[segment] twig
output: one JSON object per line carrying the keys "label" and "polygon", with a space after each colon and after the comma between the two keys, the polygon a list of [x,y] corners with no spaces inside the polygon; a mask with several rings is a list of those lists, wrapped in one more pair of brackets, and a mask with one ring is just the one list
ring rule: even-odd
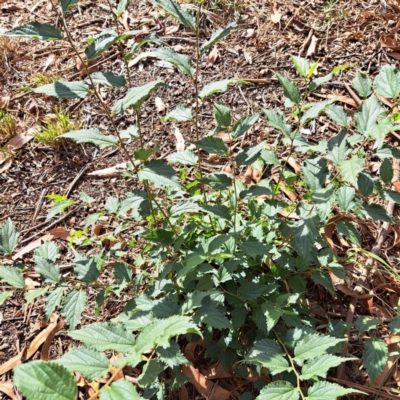
{"label": "twig", "polygon": [[355,92],[353,91],[347,83],[344,83],[344,85],[346,89],[355,102],[356,102],[357,106],[360,106],[362,102]]}
{"label": "twig", "polygon": [[67,189],[64,196],[68,198],[72,190],[76,184],[82,176],[87,169],[89,167],[86,165],[81,169],[75,178],[71,183]]}
{"label": "twig", "polygon": [[40,211],[43,204],[44,198],[45,193],[46,195],[47,189],[43,189],[41,193],[35,209],[33,216],[31,220],[32,223],[35,222],[36,219]]}

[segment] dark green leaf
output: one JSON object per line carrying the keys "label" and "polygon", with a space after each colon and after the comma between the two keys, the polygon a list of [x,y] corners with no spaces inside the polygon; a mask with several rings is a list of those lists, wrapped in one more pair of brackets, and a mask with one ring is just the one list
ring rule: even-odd
{"label": "dark green leaf", "polygon": [[41,257],[35,257],[35,271],[41,275],[45,280],[45,282],[58,283],[60,282],[61,278],[61,274],[60,270],[58,266],[54,264],[54,262]]}
{"label": "dark green leaf", "polygon": [[392,190],[386,190],[381,193],[382,200],[383,199],[387,201],[395,203],[400,204],[400,193]]}
{"label": "dark green leaf", "polygon": [[263,256],[267,254],[267,250],[265,245],[261,242],[256,239],[252,238],[245,240],[239,245],[239,246],[245,254],[253,258],[255,258],[258,256]]}
{"label": "dark green leaf", "polygon": [[313,191],[323,188],[325,186],[325,182],[328,176],[327,161],[322,158],[318,157],[316,158],[307,160],[302,170],[304,176],[304,180],[308,187]]}
{"label": "dark green leaf", "polygon": [[376,204],[373,204],[369,205],[363,205],[361,211],[365,216],[370,218],[374,220],[379,220],[388,222],[392,223],[392,218],[382,206]]}
{"label": "dark green leaf", "polygon": [[233,138],[237,138],[241,136],[254,125],[257,121],[260,115],[261,114],[257,113],[240,118],[233,126],[232,131],[232,136]]}
{"label": "dark green leaf", "polygon": [[197,147],[202,149],[207,152],[212,154],[223,155],[227,155],[228,153],[228,148],[224,143],[222,139],[211,136],[207,136],[205,137],[204,137],[200,140],[194,143]]}
{"label": "dark green leaf", "polygon": [[223,127],[229,127],[231,123],[231,116],[229,107],[221,103],[216,102],[215,104],[214,102],[213,112],[214,110],[214,116],[218,124]]}
{"label": "dark green leaf", "polygon": [[49,320],[51,315],[55,309],[60,303],[63,295],[67,288],[63,287],[58,287],[53,290],[53,291],[49,293],[45,300],[45,310],[46,320]]}
{"label": "dark green leaf", "polygon": [[153,51],[156,57],[173,65],[179,69],[182,72],[192,78],[193,78],[194,70],[191,64],[190,58],[188,56],[180,54],[171,49],[167,48],[157,49]]}
{"label": "dark green leaf", "polygon": [[138,173],[138,178],[143,181],[143,180],[147,180],[154,184],[157,187],[176,187],[180,188],[181,185],[175,173],[174,169],[170,166],[161,161],[155,160],[151,160],[153,161],[146,162]]}
{"label": "dark green leaf", "polygon": [[377,377],[381,374],[385,367],[387,363],[388,357],[388,348],[385,342],[381,339],[377,339],[373,340],[366,340],[364,347],[363,358],[362,356],[364,366],[368,373],[371,382],[374,382]]}
{"label": "dark green leaf", "polygon": [[87,303],[86,292],[82,290],[77,290],[73,290],[64,297],[63,303],[63,307],[62,311],[71,330],[75,328],[79,321],[82,313],[86,307]]}
{"label": "dark green leaf", "polygon": [[359,316],[356,320],[354,324],[356,329],[358,330],[360,334],[367,332],[370,330],[376,329],[378,325],[382,323],[382,321],[378,319],[375,319],[367,317]]}
{"label": "dark green leaf", "polygon": [[152,4],[153,4],[162,8],[169,14],[181,23],[181,24],[194,30],[195,28],[195,18],[187,11],[181,7],[179,3],[178,3],[173,0],[151,0]]}
{"label": "dark green leaf", "polygon": [[25,287],[25,283],[24,278],[21,272],[15,267],[11,266],[3,265],[4,266],[0,266],[0,278],[2,282],[6,282],[6,283],[14,288],[18,288],[22,289]]}
{"label": "dark green leaf", "polygon": [[349,117],[346,111],[342,106],[336,105],[332,104],[334,105],[331,105],[325,109],[326,114],[337,124],[344,127],[348,127],[351,121],[351,117]]}
{"label": "dark green leaf", "polygon": [[[124,76],[120,75],[115,75],[111,72],[106,72],[104,73],[100,72],[96,72],[92,74],[91,73],[90,77],[94,84],[100,84],[106,87],[123,87],[126,85],[126,81]],[[86,78],[86,82],[90,82],[90,78]]]}
{"label": "dark green leaf", "polygon": [[62,32],[51,25],[47,24],[43,24],[36,22],[28,22],[28,23],[5,32],[0,34],[0,36],[16,37],[20,37],[36,39],[47,40],[61,40],[65,38]]}
{"label": "dark green leaf", "polygon": [[18,244],[18,240],[19,234],[15,226],[10,218],[6,218],[8,219],[0,226],[0,252],[7,254],[11,254],[14,251]]}
{"label": "dark green leaf", "polygon": [[301,101],[301,96],[299,88],[291,81],[289,79],[278,73],[276,73],[276,75],[284,90],[284,93],[285,97],[295,104],[299,105]]}
{"label": "dark green leaf", "polygon": [[335,166],[339,166],[345,160],[347,155],[351,150],[347,144],[346,140],[347,138],[347,132],[344,128],[339,133],[339,134],[330,139],[328,143],[327,155],[327,159],[333,162]]}
{"label": "dark green leaf", "polygon": [[361,192],[366,197],[372,194],[373,190],[374,182],[370,174],[362,170],[358,177],[357,182],[357,187]]}
{"label": "dark green leaf", "polygon": [[258,157],[259,157],[261,152],[265,147],[265,142],[264,142],[248,147],[241,151],[236,157],[236,163],[238,166],[249,165],[256,161]]}
{"label": "dark green leaf", "polygon": [[366,97],[370,95],[371,93],[371,80],[365,75],[367,74],[362,73],[359,71],[357,71],[357,76],[353,79],[352,84],[353,87],[361,97]]}
{"label": "dark green leaf", "polygon": [[215,190],[221,190],[226,189],[232,186],[233,177],[225,173],[220,172],[222,173],[213,173],[202,179],[202,183],[204,183],[210,186],[211,187]]}
{"label": "dark green leaf", "polygon": [[40,93],[62,99],[71,99],[84,98],[89,90],[89,86],[85,83],[81,81],[72,82],[68,82],[62,79],[54,83],[44,85],[32,90],[36,93]]}
{"label": "dark green leaf", "polygon": [[217,31],[213,33],[210,39],[204,43],[203,44],[200,49],[201,54],[203,54],[212,46],[219,40],[228,35],[234,29],[238,27],[241,22],[242,21],[236,22],[234,21],[229,23],[226,27]]}
{"label": "dark green leaf", "polygon": [[352,243],[356,244],[359,247],[361,247],[361,238],[358,232],[354,226],[349,222],[343,221],[338,221],[336,225],[336,228],[339,234],[345,238],[349,239]]}
{"label": "dark green leaf", "polygon": [[85,256],[75,260],[74,272],[76,273],[78,279],[84,282],[88,283],[92,283],[96,281],[99,275],[99,271],[97,267],[97,263],[95,258],[90,258]]}
{"label": "dark green leaf", "polygon": [[388,158],[385,158],[381,165],[380,170],[380,176],[383,182],[386,184],[390,183],[393,177],[393,169],[391,163]]}
{"label": "dark green leaf", "polygon": [[292,131],[290,125],[286,124],[286,118],[282,111],[278,109],[270,110],[263,109],[264,114],[265,114],[268,125],[269,125],[277,129],[281,132],[287,137],[291,137],[292,133]]}
{"label": "dark green leaf", "polygon": [[101,33],[92,40],[90,46],[86,48],[85,53],[88,60],[93,60],[97,57],[102,53],[110,48],[113,44],[117,42],[119,38],[117,33],[113,30],[108,30]]}

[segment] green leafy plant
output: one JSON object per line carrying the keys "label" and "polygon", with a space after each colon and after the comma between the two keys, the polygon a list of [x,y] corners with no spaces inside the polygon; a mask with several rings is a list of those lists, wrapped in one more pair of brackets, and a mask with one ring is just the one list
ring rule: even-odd
{"label": "green leafy plant", "polygon": [[[318,102],[309,102],[309,95],[347,66],[338,67],[326,76],[315,78],[318,64],[292,55],[293,65],[305,83],[302,88],[282,74],[276,73],[286,98],[285,109],[263,110],[234,120],[229,105],[216,101],[212,106],[216,129],[205,136],[200,130],[200,109],[211,102],[211,97],[245,82],[232,78],[200,86],[200,57],[240,24],[234,22],[215,32],[200,47],[200,3],[195,16],[173,0],[152,0],[154,4],[194,32],[196,39],[196,56],[194,60],[167,47],[156,37],[147,37],[124,57],[125,61],[150,41],[160,47],[154,50],[155,57],[171,64],[192,82],[194,99],[192,109],[179,105],[165,116],[163,121],[189,122],[194,126],[196,151],[184,150],[169,154],[167,160],[152,159],[157,149],[146,147],[142,132],[141,107],[153,92],[168,85],[159,80],[131,88],[128,68],[127,79],[109,72],[92,74],[84,81],[61,80],[36,88],[34,92],[63,99],[74,99],[94,95],[109,119],[113,132],[105,136],[99,128],[71,129],[58,137],[103,147],[119,146],[126,157],[127,169],[121,174],[134,182],[141,182],[142,188],[129,191],[123,199],[109,198],[104,206],[88,216],[82,232],[74,234],[70,244],[74,253],[73,278],[63,276],[59,263],[59,249],[54,243],[46,242],[34,251],[34,270],[41,278],[45,287],[24,293],[27,302],[43,295],[46,319],[58,308],[70,326],[69,337],[83,343],[83,347],[74,347],[59,360],[24,363],[14,369],[15,384],[28,400],[57,398],[72,400],[77,396],[77,387],[71,373],[78,372],[88,381],[111,376],[94,394],[102,399],[139,398],[165,398],[167,390],[175,389],[186,382],[179,367],[190,362],[182,352],[182,347],[203,337],[207,345],[206,358],[219,361],[225,370],[242,377],[255,369],[261,378],[254,384],[255,399],[332,399],[359,391],[342,387],[326,380],[328,370],[354,358],[337,357],[344,339],[344,332],[317,332],[310,310],[303,306],[307,282],[322,286],[335,297],[335,291],[330,274],[345,279],[343,263],[356,261],[339,257],[326,239],[326,228],[335,214],[340,213],[347,217],[335,225],[338,234],[345,236],[356,246],[361,247],[361,237],[352,221],[369,219],[393,222],[393,218],[374,199],[400,203],[400,194],[389,188],[393,174],[392,159],[400,157],[398,150],[384,143],[388,133],[400,129],[395,114],[385,108],[374,93],[396,100],[400,93],[399,72],[392,66],[383,67],[373,84],[363,73],[357,73],[352,85],[364,100],[352,119],[336,98]],[[83,60],[70,35],[64,14],[78,1],[62,0],[58,11],[63,30],[33,21],[5,32],[5,36],[68,41],[84,65],[134,33],[119,34],[118,19],[128,5],[128,1],[119,1],[116,17],[116,30],[106,30],[90,40]],[[90,226],[107,214],[118,222],[110,234],[115,238],[129,225],[141,220],[146,222],[131,238],[133,245],[141,239],[145,244],[133,267],[122,260],[126,253],[120,242],[90,257],[78,251],[79,246],[99,244],[95,238],[80,240]],[[107,296],[128,296],[129,300],[122,313],[111,321],[77,327],[87,303],[86,287],[96,290],[96,316]],[[273,141],[266,140],[237,151],[233,143],[225,143],[217,134],[224,131],[236,143],[261,119],[280,135]],[[372,381],[382,372],[388,356],[381,339],[367,341],[363,362]],[[323,113],[339,127],[337,135],[315,145],[302,134],[317,117]],[[25,291],[24,265],[0,266],[0,278],[14,289],[1,293],[0,304],[17,291]],[[94,200],[82,192],[78,203],[57,195],[49,196],[55,203],[48,213],[47,220],[65,211],[67,207],[88,207]],[[8,219],[0,228],[0,252],[11,255],[18,244],[18,232]],[[231,171],[206,173],[201,163],[205,152],[229,159]],[[97,83],[106,87],[128,87],[126,94],[112,105],[106,104],[96,88]],[[137,123],[122,131],[116,126],[115,117],[129,109],[135,114]],[[137,367],[141,371],[136,386],[126,380],[112,380],[125,367]],[[370,156],[383,161],[377,177],[363,170],[364,163]],[[248,186],[240,178],[243,168],[258,171],[260,179]],[[303,157],[302,173],[293,173],[288,164],[295,152]],[[295,204],[282,194],[284,188],[302,190],[301,200]],[[114,283],[104,287],[100,280],[107,266],[111,266]],[[135,139],[140,147],[132,154],[125,144],[127,139]],[[278,169],[276,181],[267,178],[270,165]],[[118,360],[108,361],[109,351],[123,354]],[[188,174],[187,166],[194,167],[195,173]],[[397,334],[397,319],[391,331]],[[374,351],[381,348],[378,362]],[[283,148],[286,156],[279,160]]]}
{"label": "green leafy plant", "polygon": [[0,143],[5,141],[9,139],[13,136],[14,136],[16,128],[16,121],[13,115],[6,111],[0,109]]}

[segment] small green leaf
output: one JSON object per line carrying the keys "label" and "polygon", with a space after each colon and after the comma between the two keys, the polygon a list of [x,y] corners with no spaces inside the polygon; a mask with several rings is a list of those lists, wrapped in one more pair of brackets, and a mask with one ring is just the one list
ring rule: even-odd
{"label": "small green leaf", "polygon": [[109,213],[116,214],[120,205],[119,200],[116,198],[111,196],[111,197],[108,198],[104,206],[105,210],[109,212]]}
{"label": "small green leaf", "polygon": [[232,131],[232,136],[233,138],[237,138],[241,136],[251,128],[257,121],[260,116],[259,112],[256,114],[248,115],[239,119],[233,126]]}
{"label": "small green leaf", "polygon": [[190,28],[194,30],[196,21],[194,17],[187,11],[181,7],[179,3],[178,3],[173,0],[151,0],[152,4],[162,8],[169,14],[172,16],[183,25]]}
{"label": "small green leaf", "polygon": [[197,147],[211,154],[223,155],[227,155],[228,153],[228,148],[222,139],[211,136],[208,136],[204,137],[200,140],[194,143]]}
{"label": "small green leaf", "polygon": [[92,129],[84,129],[75,131],[71,131],[60,136],[60,137],[64,138],[68,138],[78,143],[91,143],[97,146],[102,149],[110,146],[114,146],[118,144],[118,139],[115,137],[110,135],[106,136],[101,133],[99,129],[94,128]]}
{"label": "small green leaf", "polygon": [[337,101],[337,99],[331,99],[320,102],[312,103],[307,104],[311,106],[302,116],[300,120],[301,124],[305,125],[304,124],[314,119],[328,106]]}
{"label": "small green leaf", "polygon": [[328,106],[325,110],[326,114],[337,124],[344,127],[348,127],[351,121],[351,119],[344,108],[342,106],[336,105],[332,105]]}
{"label": "small green leaf", "polygon": [[294,349],[295,360],[307,360],[313,358],[319,357],[328,349],[343,341],[345,339],[339,339],[328,336],[317,334],[310,334],[305,336],[300,340],[297,343]]}
{"label": "small green leaf", "polygon": [[5,32],[0,34],[0,36],[16,37],[20,37],[36,39],[47,40],[61,40],[65,38],[62,32],[51,25],[47,24],[43,24],[36,22],[28,22],[28,23]]}
{"label": "small green leaf", "polygon": [[314,91],[323,84],[330,81],[333,77],[333,72],[322,77],[312,80],[309,84],[308,88],[310,92]]}
{"label": "small green leaf", "polygon": [[285,97],[295,104],[299,105],[301,102],[301,96],[299,88],[291,81],[289,79],[282,75],[278,73],[276,73],[276,75],[278,79],[284,90],[284,93]]}
{"label": "small green leaf", "polygon": [[243,81],[235,79],[228,79],[221,81],[213,82],[209,84],[205,85],[199,93],[199,98],[203,100],[203,99],[212,95],[216,93],[223,92],[229,89],[228,88],[228,87],[237,83],[245,83],[245,81]]}
{"label": "small green leaf", "polygon": [[208,185],[214,189],[215,190],[223,190],[231,187],[232,183],[233,177],[225,173],[221,172],[222,173],[214,173],[210,174],[202,179],[202,183],[204,183]]}
{"label": "small green leaf", "polygon": [[167,121],[176,121],[180,122],[191,121],[193,120],[193,117],[192,110],[183,106],[183,105],[179,104],[174,110],[169,113],[163,118],[161,120],[162,122]]}
{"label": "small green leaf", "polygon": [[365,75],[367,74],[362,73],[358,70],[355,78],[354,78],[352,82],[352,86],[357,92],[359,96],[364,97],[368,97],[371,93],[371,89],[372,83],[370,79]]}
{"label": "small green leaf", "polygon": [[25,287],[25,283],[24,278],[21,272],[15,267],[11,266],[3,265],[4,266],[0,266],[0,278],[2,282],[5,282],[14,288],[18,288],[22,289]]}
{"label": "small green leaf", "polygon": [[400,204],[400,193],[392,190],[388,190],[381,192],[381,196],[384,200],[395,203]]}
{"label": "small green leaf", "polygon": [[58,247],[54,242],[49,241],[45,241],[42,245],[35,249],[34,254],[35,257],[41,257],[51,261],[55,262],[56,260],[59,256],[60,255]]}
{"label": "small green leaf", "polygon": [[292,131],[290,125],[286,124],[286,118],[284,114],[281,110],[277,109],[271,110],[262,109],[266,117],[267,124],[277,129],[281,132],[287,137],[291,137],[292,135]]}
{"label": "small green leaf", "polygon": [[367,332],[370,330],[376,329],[378,325],[382,323],[382,321],[378,319],[375,319],[367,317],[359,316],[356,320],[354,324],[356,329],[358,330],[360,334]]}
{"label": "small green leaf", "polygon": [[389,222],[393,222],[391,217],[383,207],[377,204],[373,204],[369,205],[363,205],[361,211],[365,216],[370,218],[374,220],[379,220]]}
{"label": "small green leaf", "polygon": [[99,271],[97,267],[97,262],[94,257],[90,258],[90,257],[85,256],[75,259],[74,271],[78,279],[86,283],[92,283],[96,281],[99,275]]}
{"label": "small green leaf", "polygon": [[[126,85],[126,81],[124,76],[120,75],[115,75],[111,72],[106,72],[104,73],[100,72],[96,72],[92,74],[91,73],[90,77],[94,84],[98,84],[102,85],[106,87],[123,87]],[[84,80],[89,83],[91,79],[87,78]]]}
{"label": "small green leaf", "polygon": [[14,382],[17,387],[28,400],[75,400],[77,393],[77,387],[74,379],[71,373],[64,367],[56,363],[41,361],[32,361],[17,366],[14,370]]}
{"label": "small green leaf", "polygon": [[88,195],[88,194],[84,192],[80,192],[79,195],[80,200],[86,203],[90,206],[92,202],[95,202],[96,200]]}
{"label": "small green leaf", "polygon": [[347,394],[357,393],[361,394],[366,395],[366,393],[351,388],[351,389],[344,388],[338,384],[324,381],[315,382],[314,385],[308,389],[308,393],[307,400],[336,400],[342,396],[349,395]]}
{"label": "small green leaf", "polygon": [[161,81],[153,81],[142,86],[128,89],[126,96],[115,103],[112,109],[113,113],[118,114],[122,113],[132,106],[134,110],[139,110],[142,104],[155,89],[159,87],[165,87],[166,85]]}
{"label": "small green leaf", "polygon": [[380,169],[380,176],[383,182],[386,184],[390,183],[393,177],[394,172],[393,171],[392,165],[388,158],[386,158],[382,163]]}
{"label": "small green leaf", "polygon": [[306,380],[311,379],[318,377],[325,379],[329,369],[337,366],[347,361],[352,360],[356,360],[356,358],[343,358],[328,354],[323,354],[307,361],[302,368],[301,376],[300,376],[302,380]]}
{"label": "small green leaf", "polygon": [[371,194],[372,194],[374,185],[374,181],[370,174],[364,171],[363,171],[359,174],[357,182],[357,188],[360,190],[363,195],[367,197]]}
{"label": "small green leaf", "polygon": [[359,174],[362,170],[362,168],[363,160],[357,156],[354,156],[350,159],[342,162],[339,168],[343,178],[344,179],[351,183],[355,186],[357,186],[357,179]]}
{"label": "small green leaf", "polygon": [[49,287],[50,286],[46,286],[43,288],[41,288],[33,290],[27,291],[24,293],[24,297],[27,303],[28,304],[29,304],[36,298],[44,294],[48,291]]}
{"label": "small green leaf", "polygon": [[61,365],[71,372],[78,372],[88,379],[93,380],[103,377],[107,374],[109,370],[108,359],[104,353],[83,347],[74,347],[67,353],[54,362]]}
{"label": "small green leaf", "polygon": [[392,65],[385,65],[380,69],[379,74],[375,77],[374,84],[374,89],[377,93],[386,98],[390,98],[394,101],[400,93],[400,74],[398,70]]}
{"label": "small green leaf", "polygon": [[355,116],[355,124],[358,130],[363,134],[368,135],[372,132],[376,125],[377,119],[385,115],[385,110],[380,104],[377,98],[373,95],[363,102],[357,110]]}
{"label": "small green leaf", "polygon": [[48,260],[42,257],[35,257],[35,271],[41,275],[41,277],[45,279],[45,282],[58,283],[60,282],[61,278],[61,274],[60,270],[58,266],[54,264],[54,262],[50,260]]}
{"label": "small green leaf", "polygon": [[170,166],[161,161],[157,160],[151,160],[153,161],[146,162],[138,173],[138,177],[140,181],[147,180],[152,183],[157,187],[176,187],[180,188],[181,185],[175,173],[174,169]]}
{"label": "small green leaf", "polygon": [[127,10],[128,6],[130,0],[119,0],[117,10],[117,16],[119,17]]}
{"label": "small green leaf", "polygon": [[7,254],[11,254],[14,251],[18,244],[18,240],[19,234],[15,226],[9,217],[0,227],[0,252]]}
{"label": "small green leaf", "polygon": [[6,291],[4,292],[0,292],[0,306],[3,305],[8,298],[13,297],[11,296],[15,293],[12,291]]}
{"label": "small green leaf", "polygon": [[54,205],[51,208],[48,213],[46,217],[46,221],[50,220],[50,219],[59,214],[63,212],[69,207],[74,204],[74,201],[70,200],[64,200],[59,202],[58,202]]}
{"label": "small green leaf", "polygon": [[354,226],[349,222],[343,221],[338,221],[336,225],[336,228],[339,234],[345,238],[347,238],[358,247],[361,247],[361,238],[358,232]]}
{"label": "small green leaf", "polygon": [[131,383],[124,379],[119,380],[114,382],[108,387],[103,389],[100,393],[100,400],[142,400],[142,398],[137,392],[135,386]]}
{"label": "small green leaf", "polygon": [[255,258],[258,256],[262,256],[267,254],[267,250],[264,244],[256,239],[252,238],[249,239],[245,240],[239,245],[239,246],[245,254],[253,258]]}
{"label": "small green leaf", "polygon": [[325,182],[328,176],[328,172],[326,159],[321,158],[317,157],[313,159],[308,159],[304,164],[304,166],[302,170],[304,178],[304,181],[310,189],[310,190],[315,191],[324,187],[325,186]]}
{"label": "small green leaf", "polygon": [[309,72],[311,67],[310,62],[306,59],[304,58],[291,55],[290,57],[294,65],[296,70],[299,74],[305,78],[308,77]]}
{"label": "small green leaf", "polygon": [[73,290],[66,295],[63,301],[63,315],[65,316],[66,320],[69,325],[70,329],[75,329],[75,328],[79,321],[82,313],[86,307],[87,303],[86,292],[82,290]]}
{"label": "small green leaf", "polygon": [[89,90],[89,86],[85,83],[81,81],[69,82],[62,79],[54,83],[44,85],[37,88],[33,89],[34,92],[44,94],[48,96],[51,96],[62,99],[71,99],[84,98]]}
{"label": "small green leaf", "polygon": [[218,41],[229,34],[234,29],[238,27],[241,22],[242,21],[236,22],[234,21],[229,23],[226,27],[217,31],[213,33],[211,37],[208,41],[204,42],[200,49],[200,53],[203,54],[210,48]]}
{"label": "small green leaf", "polygon": [[61,0],[60,5],[62,13],[65,14],[71,6],[77,4],[78,0]]}
{"label": "small green leaf", "polygon": [[184,165],[196,165],[198,162],[198,157],[193,151],[189,150],[185,150],[181,151],[175,152],[167,156],[167,158],[168,162],[173,163],[178,163]]}
{"label": "small green leaf", "polygon": [[386,344],[383,340],[379,339],[373,340],[366,340],[364,346],[364,350],[362,358],[364,366],[367,371],[372,384],[377,377],[381,374],[385,367],[387,363],[388,357],[388,348]]}
{"label": "small green leaf", "polygon": [[248,147],[241,151],[236,157],[236,164],[239,166],[249,165],[256,161],[258,157],[259,157],[261,152],[265,147],[265,142],[264,142]]}
{"label": "small green leaf", "polygon": [[60,303],[63,295],[67,288],[63,287],[57,287],[46,297],[45,302],[45,310],[46,320],[48,320],[55,309]]}
{"label": "small green leaf", "polygon": [[94,38],[89,41],[91,43],[89,47],[86,48],[85,53],[87,60],[93,60],[97,57],[102,53],[107,50],[115,43],[120,39],[116,31],[112,30],[108,30],[101,33]]}
{"label": "small green leaf", "polygon": [[343,161],[345,161],[347,155],[351,150],[347,144],[347,131],[343,128],[339,133],[339,134],[335,136],[328,141],[327,152],[327,159],[333,162],[336,166],[340,166]]}
{"label": "small green leaf", "polygon": [[191,64],[190,57],[178,53],[171,49],[165,48],[161,49],[152,50],[156,57],[173,65],[179,69],[182,72],[192,78],[193,78],[194,70]]}
{"label": "small green leaf", "polygon": [[223,127],[229,127],[231,123],[231,116],[229,107],[221,103],[216,102],[215,104],[214,102],[213,112],[214,110],[214,116],[218,124]]}
{"label": "small green leaf", "polygon": [[256,400],[299,400],[300,396],[298,389],[294,387],[290,382],[286,381],[276,381],[266,385],[261,391],[259,395],[256,398]]}

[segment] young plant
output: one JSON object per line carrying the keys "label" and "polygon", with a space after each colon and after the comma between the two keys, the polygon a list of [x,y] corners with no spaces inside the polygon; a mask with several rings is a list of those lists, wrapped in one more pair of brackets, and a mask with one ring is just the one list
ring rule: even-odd
{"label": "young plant", "polygon": [[15,135],[16,123],[16,121],[13,115],[6,111],[0,109],[0,143],[8,140]]}

